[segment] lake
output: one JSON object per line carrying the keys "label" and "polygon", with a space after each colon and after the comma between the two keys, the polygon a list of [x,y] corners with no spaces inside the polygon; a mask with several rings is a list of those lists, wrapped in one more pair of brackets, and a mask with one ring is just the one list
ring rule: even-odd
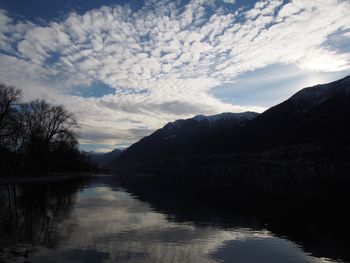
{"label": "lake", "polygon": [[[279,220],[271,221],[233,211],[212,210],[204,205],[192,205],[185,208],[174,200],[169,200],[169,211],[121,186],[117,178],[110,176],[101,176],[87,179],[50,183],[31,183],[0,188],[0,262],[167,262],[194,262],[281,263],[345,262],[348,258],[347,244],[343,244],[331,234],[325,225],[313,224],[311,235],[304,236],[288,222],[284,223]],[[168,200],[163,200],[165,205]]]}

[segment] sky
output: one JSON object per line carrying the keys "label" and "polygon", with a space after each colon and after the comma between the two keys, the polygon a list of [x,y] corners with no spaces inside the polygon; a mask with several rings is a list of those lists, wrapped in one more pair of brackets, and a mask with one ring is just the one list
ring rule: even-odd
{"label": "sky", "polygon": [[128,146],[171,121],[200,114],[209,115],[225,112],[262,111],[281,102],[302,88],[335,80],[350,74],[350,0],[272,0],[268,1],[236,0],[126,0],[119,1],[107,0],[0,0],[0,82],[23,89],[23,101],[42,98],[52,103],[62,104],[76,115],[81,128],[79,141],[81,149],[103,152]]}

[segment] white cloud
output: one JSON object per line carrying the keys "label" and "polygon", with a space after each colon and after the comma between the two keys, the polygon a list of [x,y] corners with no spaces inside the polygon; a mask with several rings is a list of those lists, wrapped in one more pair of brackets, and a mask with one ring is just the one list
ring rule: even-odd
{"label": "white cloud", "polygon": [[346,32],[345,34],[344,32],[344,36],[350,38],[350,32]]}
{"label": "white cloud", "polygon": [[[213,114],[225,111],[264,110],[258,107],[234,105],[220,101],[209,94],[212,88],[231,82],[240,74],[275,64],[293,64],[302,69],[318,72],[328,72],[349,69],[350,53],[335,49],[325,42],[330,35],[338,33],[348,36],[350,5],[349,1],[325,0],[300,1],[294,0],[284,4],[279,0],[257,2],[253,8],[231,12],[213,1],[192,0],[184,7],[177,6],[176,1],[155,1],[147,1],[144,7],[135,12],[126,6],[103,7],[81,14],[71,13],[64,20],[39,26],[29,22],[13,20],[4,10],[0,10],[0,80],[24,88],[25,98],[41,96],[58,103],[63,103],[77,114],[83,128],[81,142],[94,143],[129,144],[169,121],[179,118],[189,117],[197,113]],[[75,87],[89,86],[98,81],[116,89],[116,94],[97,98],[85,98],[69,95]],[[143,122],[142,128],[138,123]]]}

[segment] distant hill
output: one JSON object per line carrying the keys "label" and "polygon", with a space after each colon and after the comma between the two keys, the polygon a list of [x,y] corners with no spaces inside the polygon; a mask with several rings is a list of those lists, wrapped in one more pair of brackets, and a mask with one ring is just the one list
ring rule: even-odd
{"label": "distant hill", "polygon": [[[225,156],[239,156],[239,160],[250,158],[276,158],[280,160],[287,159],[321,160],[326,159],[338,161],[344,159],[350,160],[350,76],[334,82],[302,89],[287,100],[267,110],[260,115],[252,112],[238,113],[227,113],[211,116],[205,116],[199,115],[187,120],[179,120],[170,123],[134,144],[117,159],[108,165],[112,168],[120,165],[141,164],[158,165],[164,160],[187,160],[196,159],[200,165],[209,156],[217,156],[214,162],[219,162]],[[234,162],[233,158],[230,162]]]}
{"label": "distant hill", "polygon": [[104,167],[104,166],[121,155],[122,151],[123,150],[118,149],[114,149],[113,151],[105,153],[89,152],[87,153],[89,157],[90,156],[92,162],[97,164],[100,168]]}

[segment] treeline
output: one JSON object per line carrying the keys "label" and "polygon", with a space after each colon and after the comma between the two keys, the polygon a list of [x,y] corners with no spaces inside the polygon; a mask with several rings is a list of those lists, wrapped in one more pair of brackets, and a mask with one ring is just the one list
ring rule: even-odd
{"label": "treeline", "polygon": [[77,148],[78,142],[77,142],[79,126],[74,115],[68,111],[61,105],[53,105],[43,100],[36,100],[25,103],[21,103],[22,93],[20,89],[0,83],[0,171],[1,175],[14,175],[21,174],[44,175],[55,172],[75,172],[96,170],[96,168],[90,161],[89,157],[81,153]]}

